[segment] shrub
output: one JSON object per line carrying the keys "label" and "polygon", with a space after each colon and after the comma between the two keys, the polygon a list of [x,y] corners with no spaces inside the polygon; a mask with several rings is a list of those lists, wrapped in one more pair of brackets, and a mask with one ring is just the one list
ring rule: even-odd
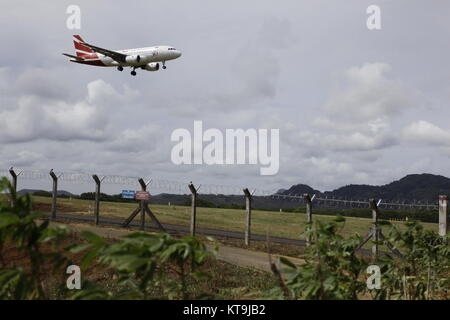
{"label": "shrub", "polygon": [[[361,239],[358,235],[353,236],[346,239],[339,235],[339,229],[343,227],[345,218],[339,217],[328,223],[316,222],[303,236],[313,238],[313,244],[306,249],[301,258],[305,260],[305,264],[297,265],[286,259],[281,259],[282,263],[290,268],[289,277],[286,282],[278,276],[279,286],[270,292],[271,297],[290,299],[357,299],[368,292],[376,299],[448,299],[450,284],[450,250],[448,237],[442,238],[435,232],[425,229],[417,222],[410,222],[406,224],[406,228],[402,230],[388,222],[382,223],[389,225],[386,239],[378,244],[383,245],[388,241],[393,245],[393,249],[398,249],[401,253],[400,258],[387,253],[379,256],[378,260],[370,263],[360,255],[356,255],[356,250]],[[381,289],[368,291],[364,274],[369,264],[379,266],[381,271]],[[273,267],[273,271],[277,277],[278,270]]]}

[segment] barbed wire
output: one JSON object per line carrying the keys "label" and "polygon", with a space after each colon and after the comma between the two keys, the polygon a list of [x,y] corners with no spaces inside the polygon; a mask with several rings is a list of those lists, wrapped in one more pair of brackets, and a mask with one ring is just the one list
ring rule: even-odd
{"label": "barbed wire", "polygon": [[[358,200],[322,197],[314,197],[313,202],[321,205],[328,204],[331,206],[337,206],[355,208],[361,208],[370,207],[368,200]],[[413,200],[413,202],[399,202],[383,202],[380,198],[378,205],[379,208],[388,209],[398,209],[402,208],[434,210],[439,208],[439,205],[436,203],[427,203],[423,204],[418,201]],[[284,194],[276,193],[271,196],[275,199],[288,199],[302,203],[305,203],[304,196],[296,194]]]}
{"label": "barbed wire", "polygon": [[[339,207],[354,208],[368,208],[369,204],[368,200],[358,200],[326,197],[313,195],[313,201],[317,206],[335,208]],[[145,180],[150,182],[149,188],[167,192],[176,192],[189,194],[188,183],[186,182],[155,178]],[[271,199],[297,202],[300,204],[305,204],[304,195],[288,193],[280,193],[276,190],[271,190],[259,188],[250,189],[253,196],[266,197]],[[379,200],[378,207],[385,209],[397,209],[408,208],[412,210],[422,209],[429,210],[435,210],[439,207],[437,203],[423,203],[415,200],[408,202],[405,201],[389,202]],[[243,195],[243,188],[238,186],[223,185],[215,184],[198,184],[199,194],[230,195]],[[98,175],[103,184],[116,185],[120,185],[126,187],[134,187],[139,188],[138,177],[115,175]],[[88,173],[72,172],[62,172],[54,171],[59,180],[70,183],[93,183],[92,174]],[[22,170],[15,168],[14,171],[17,175],[19,179],[32,180],[51,180],[49,173],[41,170],[32,170],[26,169]],[[0,176],[11,177],[9,170],[0,170]]]}

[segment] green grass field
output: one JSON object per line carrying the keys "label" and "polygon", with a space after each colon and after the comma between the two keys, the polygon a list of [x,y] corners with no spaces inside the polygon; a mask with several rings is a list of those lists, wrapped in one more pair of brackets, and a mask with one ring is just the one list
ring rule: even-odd
{"label": "green grass field", "polygon": [[[298,239],[305,229],[306,215],[301,213],[292,213],[273,211],[266,211],[252,210],[252,233],[266,235]],[[197,208],[197,227],[209,228],[242,232],[244,231],[245,210],[213,208]],[[170,223],[189,226],[190,222],[190,207],[150,204],[150,207],[157,217],[162,223]],[[74,199],[68,199],[62,198],[58,200],[58,211],[68,213],[72,213],[86,215],[93,215],[94,201]],[[138,204],[131,203],[105,202],[101,202],[100,211],[100,216],[126,219]],[[346,217],[345,225],[342,230],[342,236],[348,236],[357,233],[363,236],[367,234],[372,223],[370,219],[362,218]],[[50,211],[51,198],[39,197],[33,197],[33,201],[39,211]],[[328,221],[333,220],[335,216],[315,215],[312,220]],[[421,223],[425,228],[437,231],[438,225],[431,223]],[[391,223],[402,226],[404,222],[395,221]]]}

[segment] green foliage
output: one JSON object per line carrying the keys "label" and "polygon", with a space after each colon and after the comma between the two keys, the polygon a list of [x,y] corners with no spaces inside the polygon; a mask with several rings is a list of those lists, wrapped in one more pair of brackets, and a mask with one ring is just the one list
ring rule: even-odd
{"label": "green foliage", "polygon": [[[214,208],[218,207],[212,202],[201,198],[197,198],[196,202],[197,207]],[[187,198],[182,205],[185,206],[191,206],[191,199],[189,198]]]}
{"label": "green foliage", "polygon": [[227,203],[225,204],[217,205],[217,208],[230,209],[238,209],[240,210],[245,209],[245,205],[241,204],[231,203]]}
{"label": "green foliage", "polygon": [[[61,227],[51,228],[48,220],[36,220],[43,215],[33,213],[30,195],[18,196],[6,178],[0,181],[0,192],[9,188],[9,200],[0,202],[0,299],[48,299],[50,294],[44,280],[45,271],[60,274],[60,292],[62,297],[74,299],[145,299],[154,298],[185,299],[192,298],[189,291],[192,282],[207,279],[208,275],[196,270],[211,254],[199,239],[192,237],[186,237],[182,239],[175,239],[167,234],[157,234],[133,233],[127,236],[121,241],[110,243],[94,233],[82,232],[85,242],[65,248],[60,246],[69,234],[67,229]],[[72,264],[63,253],[82,254],[82,270],[85,271],[95,263],[95,268],[102,265],[116,274],[118,290],[113,291],[94,283],[87,282],[83,283],[83,289],[74,293],[65,288],[65,267]],[[20,266],[7,267],[3,257],[3,249],[6,244],[11,244],[26,256],[30,271]],[[45,264],[53,266],[53,270],[41,270]],[[45,243],[46,247],[45,253],[41,248]]]}
{"label": "green foliage", "polygon": [[[137,200],[131,199],[126,199],[122,198],[121,194],[119,194],[109,195],[104,193],[100,193],[100,201],[117,202],[133,203]],[[76,199],[89,200],[95,200],[95,193],[93,192],[85,192],[78,196],[74,196],[72,197]]]}
{"label": "green foliage", "polygon": [[33,196],[48,197],[52,197],[52,192],[42,190],[38,190],[38,191],[33,192]]}
{"label": "green foliage", "polygon": [[[314,226],[310,225],[304,234],[305,238],[310,238],[314,241],[305,251],[301,258],[305,260],[305,264],[297,265],[286,259],[281,259],[282,263],[289,268],[289,277],[286,282],[280,281],[279,286],[270,292],[271,297],[293,299],[358,299],[369,292],[372,297],[376,299],[448,299],[450,284],[449,280],[450,268],[450,250],[448,237],[444,239],[434,232],[425,229],[416,222],[408,222],[406,230],[401,230],[396,226],[386,222],[390,227],[385,241],[389,241],[395,249],[399,249],[401,253],[401,258],[389,254],[381,255],[378,260],[370,263],[362,255],[356,255],[355,251],[362,239],[357,235],[346,239],[339,235],[339,229],[343,227],[344,218],[340,217],[329,223],[316,222]],[[366,278],[365,273],[368,265],[378,265],[381,270],[381,288],[368,291],[366,284]]]}
{"label": "green foliage", "polygon": [[[361,240],[360,237],[343,238],[339,233],[339,229],[342,228],[345,221],[342,216],[329,223],[323,223],[319,221],[315,224],[314,228],[310,228],[305,232],[304,236],[313,239],[313,243],[307,248],[301,258],[305,260],[306,264],[296,265],[285,258],[280,261],[290,269],[290,276],[286,284],[292,298],[299,299],[357,299],[359,293],[365,291],[365,285],[358,280],[368,265],[356,256],[355,249]],[[278,295],[284,293],[279,290]]]}
{"label": "green foliage", "polygon": [[[81,193],[79,197],[77,197],[77,198],[85,200],[95,200],[95,192],[84,192],[86,193]],[[100,199],[104,199],[108,197],[110,196],[104,193],[100,193]]]}
{"label": "green foliage", "polygon": [[418,222],[407,222],[406,229],[401,230],[396,226],[391,227],[388,234],[388,240],[392,243],[402,252],[402,256],[398,258],[390,255],[381,257],[379,263],[383,273],[381,290],[377,291],[374,297],[378,299],[403,299],[412,300],[435,299],[448,299],[450,287],[450,253],[449,238],[440,237],[436,232],[425,230]]}
{"label": "green foliage", "polygon": [[[197,271],[196,268],[204,263],[206,259],[210,254],[203,243],[193,237],[186,237],[182,239],[175,239],[167,234],[159,234],[133,233],[125,237],[123,241],[109,244],[102,238],[89,232],[82,233],[89,243],[70,248],[71,252],[87,251],[82,262],[85,270],[95,259],[104,266],[116,270],[118,275],[118,282],[121,289],[117,294],[115,298],[146,299],[159,294],[159,298],[178,299],[190,299],[188,281],[194,279],[204,279],[207,275]],[[99,293],[99,288],[93,288],[77,294],[75,298],[79,299],[88,297],[92,295],[92,291]],[[112,297],[114,293],[103,291],[104,296]]]}
{"label": "green foliage", "polygon": [[[48,220],[38,224],[36,220],[41,214],[32,213],[31,197],[27,194],[20,196],[17,195],[7,179],[4,178],[0,180],[0,192],[9,189],[10,195],[10,201],[0,201],[0,299],[48,299],[48,293],[45,287],[43,277],[45,271],[41,269],[45,261],[51,261],[55,269],[59,268],[66,260],[63,255],[56,250],[45,253],[41,251],[41,246],[47,243],[51,243],[54,249],[67,235],[67,230],[63,228],[49,228]],[[5,262],[3,256],[3,248],[7,242],[14,244],[19,252],[24,253],[29,262],[30,270],[26,271],[22,267],[4,268]]]}

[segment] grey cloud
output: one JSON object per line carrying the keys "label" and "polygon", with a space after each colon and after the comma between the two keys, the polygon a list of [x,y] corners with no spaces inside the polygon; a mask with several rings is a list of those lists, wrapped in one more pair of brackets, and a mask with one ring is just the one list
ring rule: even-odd
{"label": "grey cloud", "polygon": [[388,116],[395,115],[408,108],[411,104],[400,81],[388,79],[386,76],[392,67],[385,63],[366,63],[366,64],[349,68],[346,72],[344,81],[347,81],[347,87],[339,88],[337,93],[331,97],[325,106],[325,110],[335,118],[346,119],[353,122],[370,120],[382,116]]}
{"label": "grey cloud", "polygon": [[2,164],[3,168],[6,168],[10,166],[17,167],[30,167],[41,161],[45,160],[45,156],[40,153],[27,150],[23,150],[13,154],[11,154],[7,155],[7,159],[3,160],[0,164]]}
{"label": "grey cloud", "polygon": [[[13,87],[11,90],[15,90],[18,95],[24,94],[38,96],[43,99],[55,99],[59,100],[66,99],[68,88],[63,85],[59,76],[49,72],[47,70],[40,68],[31,68],[19,74]],[[13,77],[10,72],[9,78]]]}
{"label": "grey cloud", "polygon": [[[4,108],[0,112],[0,138],[3,142],[12,143],[31,141],[41,139],[68,141],[73,140],[86,140],[101,141],[107,139],[108,135],[106,131],[108,123],[108,107],[119,102],[125,103],[131,94],[128,90],[122,94],[115,91],[113,87],[100,79],[87,84],[87,93],[84,97],[74,102],[68,102],[63,99],[63,94],[58,94],[58,98],[51,92],[39,89],[46,87],[35,87],[30,91],[24,90],[23,94],[18,96],[15,105]],[[26,85],[19,79],[19,87],[26,89]]]}
{"label": "grey cloud", "polygon": [[434,124],[424,120],[420,120],[412,123],[405,127],[403,129],[401,133],[404,140],[415,144],[427,146],[435,146],[450,147],[450,129],[444,129]]}
{"label": "grey cloud", "polygon": [[[63,170],[86,170],[135,176],[147,174],[182,181],[192,178],[202,182],[277,188],[300,182],[326,189],[349,183],[386,183],[404,173],[429,169],[445,175],[450,169],[444,143],[448,134],[448,96],[449,81],[447,61],[450,54],[448,10],[450,6],[447,1],[437,1],[432,8],[418,0],[382,4],[383,30],[372,33],[365,28],[365,10],[372,2],[368,0],[334,1],[284,1],[281,6],[269,1],[203,1],[175,3],[164,1],[134,1],[127,6],[132,15],[123,15],[123,7],[104,1],[97,2],[81,0],[76,3],[82,8],[82,30],[68,30],[65,26],[67,0],[56,3],[22,1],[4,3],[0,40],[9,47],[0,58],[0,158],[4,167],[14,162],[40,168],[57,167]],[[227,128],[280,128],[281,165],[279,175],[272,177],[259,177],[257,167],[209,167],[175,166],[170,162],[170,133],[177,128],[192,128],[193,120],[203,120],[206,127]],[[184,51],[181,59],[168,63],[168,69],[163,72],[148,73],[140,70],[136,78],[109,68],[96,68],[70,64],[61,52],[73,52],[71,36],[76,31],[92,43],[113,49],[161,44],[172,44]],[[428,153],[430,146],[439,147],[440,153]]]}

